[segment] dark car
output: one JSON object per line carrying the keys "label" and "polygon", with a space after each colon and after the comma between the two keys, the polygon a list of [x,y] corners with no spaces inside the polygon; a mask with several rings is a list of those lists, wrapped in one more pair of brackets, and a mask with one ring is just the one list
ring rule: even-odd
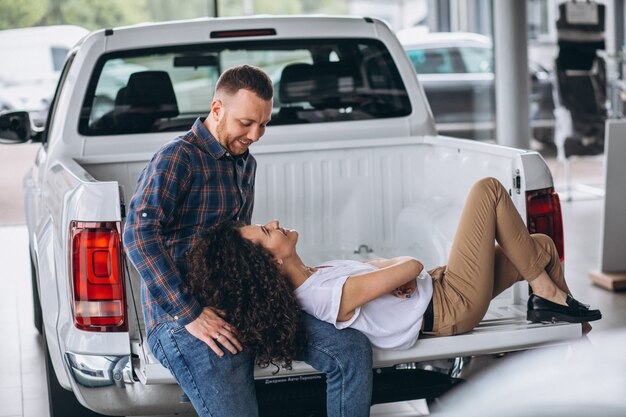
{"label": "dark car", "polygon": [[[397,34],[416,71],[427,96],[440,133],[445,135],[465,137],[477,139],[493,139],[495,126],[495,85],[493,49],[491,39],[480,34],[455,32],[445,33],[416,33],[416,31],[404,31]],[[529,62],[529,73],[531,77],[530,112],[530,121],[534,138],[545,143],[553,143],[554,118],[553,114],[552,83],[549,72],[538,63]]]}

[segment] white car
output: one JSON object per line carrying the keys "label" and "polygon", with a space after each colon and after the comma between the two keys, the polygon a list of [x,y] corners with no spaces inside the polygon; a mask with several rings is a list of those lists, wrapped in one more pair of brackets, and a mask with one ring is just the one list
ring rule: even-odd
{"label": "white car", "polygon": [[90,32],[82,27],[64,25],[5,30],[0,32],[0,112],[23,110],[31,113],[31,118],[36,126],[43,126],[59,75],[70,49],[83,37]]}
{"label": "white car", "polygon": [[[493,139],[495,130],[495,83],[493,50],[491,39],[486,36],[474,33],[455,32],[445,33],[429,33],[417,28],[398,31],[397,35],[408,55],[427,96],[439,130],[441,134],[479,139]],[[534,138],[545,143],[553,143],[554,119],[554,104],[552,94],[553,87],[550,72],[537,63],[529,62],[529,70],[531,90],[530,97],[530,122]]]}

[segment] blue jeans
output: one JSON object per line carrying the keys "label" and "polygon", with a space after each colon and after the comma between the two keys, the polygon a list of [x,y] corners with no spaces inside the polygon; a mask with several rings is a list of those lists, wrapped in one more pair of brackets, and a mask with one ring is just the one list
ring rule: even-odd
{"label": "blue jeans", "polygon": [[[200,417],[249,417],[258,416],[258,410],[253,377],[254,357],[243,351],[234,356],[224,349],[225,355],[220,358],[203,342],[188,333],[185,328],[174,322],[167,322],[157,326],[148,337],[148,343],[154,355],[174,376],[194,407]],[[365,336],[353,329],[337,330],[334,326],[303,313],[302,320],[308,334],[308,348],[301,359],[316,369],[327,373],[327,417],[360,417],[369,415],[372,386],[372,358],[371,345]]]}

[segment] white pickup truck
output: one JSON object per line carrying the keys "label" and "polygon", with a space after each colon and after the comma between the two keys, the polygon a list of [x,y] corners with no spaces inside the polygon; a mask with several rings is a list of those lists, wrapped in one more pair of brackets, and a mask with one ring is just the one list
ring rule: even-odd
{"label": "white pickup truck", "polygon": [[[244,62],[264,68],[275,82],[276,92],[272,121],[263,139],[252,148],[258,162],[254,222],[275,218],[302,231],[301,252],[308,263],[329,259],[412,255],[429,267],[443,265],[469,185],[481,177],[494,176],[504,184],[531,231],[550,234],[562,251],[563,242],[560,206],[547,165],[536,152],[438,136],[429,106],[406,54],[388,27],[377,19],[321,17],[262,17],[231,19],[205,19],[102,30],[89,34],[68,56],[43,132],[34,131],[26,112],[0,115],[0,137],[6,142],[40,141],[42,145],[24,184],[37,325],[46,339],[51,416],[87,415],[90,411],[110,415],[192,414],[193,409],[169,372],[156,361],[147,346],[139,294],[139,275],[125,259],[120,237],[125,219],[125,205],[133,193],[138,175],[156,149],[188,129],[196,117],[207,113],[215,81],[223,69]],[[374,351],[375,379],[373,403],[435,397],[458,382],[460,366],[473,356],[515,351],[578,338],[581,326],[562,323],[531,324],[525,320],[527,287],[519,284],[494,300],[482,324],[470,333],[452,337],[420,339],[409,351]],[[256,369],[259,405],[264,416],[324,409],[324,377],[305,364],[297,363],[293,370]]]}

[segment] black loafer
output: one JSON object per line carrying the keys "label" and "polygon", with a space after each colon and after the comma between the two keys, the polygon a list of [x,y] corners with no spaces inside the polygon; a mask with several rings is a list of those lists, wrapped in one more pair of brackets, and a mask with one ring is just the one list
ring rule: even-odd
{"label": "black loafer", "polygon": [[598,310],[590,310],[588,306],[579,302],[568,294],[566,300],[567,306],[557,304],[535,295],[531,294],[528,300],[527,309],[527,319],[533,323],[542,322],[549,322],[564,321],[572,323],[576,323],[589,322],[601,319],[603,314]]}

